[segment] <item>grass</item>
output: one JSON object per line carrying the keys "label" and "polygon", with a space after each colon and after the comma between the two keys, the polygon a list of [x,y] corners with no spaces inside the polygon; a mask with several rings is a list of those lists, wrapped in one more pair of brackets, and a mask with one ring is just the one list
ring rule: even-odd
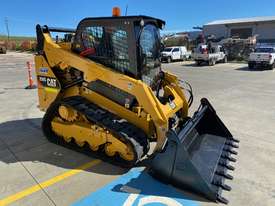
{"label": "grass", "polygon": [[[10,36],[10,41],[22,42],[26,40],[35,41],[36,39],[35,37],[31,37],[17,36]],[[8,39],[8,37],[4,35],[0,35],[0,41],[4,41]]]}

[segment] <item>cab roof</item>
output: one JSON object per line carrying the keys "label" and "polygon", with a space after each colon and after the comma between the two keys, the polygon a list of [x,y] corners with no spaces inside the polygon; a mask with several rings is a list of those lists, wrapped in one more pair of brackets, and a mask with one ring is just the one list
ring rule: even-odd
{"label": "cab roof", "polygon": [[162,25],[165,25],[165,21],[164,21],[160,19],[148,16],[140,15],[136,15],[138,16],[122,16],[100,17],[90,17],[84,18],[84,19],[80,21],[78,26],[84,23],[84,22],[91,21],[112,21],[121,20],[138,21],[144,20],[147,21],[152,21],[157,22],[158,25],[161,29]]}

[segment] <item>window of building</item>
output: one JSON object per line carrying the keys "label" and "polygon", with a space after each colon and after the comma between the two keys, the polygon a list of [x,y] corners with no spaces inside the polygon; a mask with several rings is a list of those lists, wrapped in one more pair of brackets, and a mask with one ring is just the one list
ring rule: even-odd
{"label": "window of building", "polygon": [[238,38],[245,39],[252,36],[252,28],[234,28],[236,29],[231,29],[231,37],[236,37]]}

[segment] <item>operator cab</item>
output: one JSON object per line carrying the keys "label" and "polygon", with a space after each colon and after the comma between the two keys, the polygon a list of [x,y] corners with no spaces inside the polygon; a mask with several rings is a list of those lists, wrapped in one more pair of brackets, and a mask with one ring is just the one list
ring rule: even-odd
{"label": "operator cab", "polygon": [[135,78],[140,79],[149,84],[151,84],[155,76],[159,73],[161,64],[160,59],[161,40],[159,30],[163,28],[165,24],[165,22],[161,20],[146,16],[120,16],[116,17],[85,18],[78,25],[72,47],[73,52],[77,53],[82,56],[104,65],[112,69]]}

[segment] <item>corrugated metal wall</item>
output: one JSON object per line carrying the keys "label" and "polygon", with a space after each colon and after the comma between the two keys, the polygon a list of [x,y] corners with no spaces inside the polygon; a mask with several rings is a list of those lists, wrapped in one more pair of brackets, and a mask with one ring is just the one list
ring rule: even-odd
{"label": "corrugated metal wall", "polygon": [[237,31],[245,33],[247,34],[242,35],[242,37],[247,36],[248,29],[249,30],[251,30],[252,35],[256,35],[257,33],[258,37],[257,40],[264,42],[265,41],[275,41],[275,22],[259,22],[255,23],[243,23],[239,24],[219,25],[204,25],[203,27],[203,31],[205,36],[210,35],[215,35],[217,39],[218,38],[224,37],[225,38],[231,37],[232,31],[236,34]]}

